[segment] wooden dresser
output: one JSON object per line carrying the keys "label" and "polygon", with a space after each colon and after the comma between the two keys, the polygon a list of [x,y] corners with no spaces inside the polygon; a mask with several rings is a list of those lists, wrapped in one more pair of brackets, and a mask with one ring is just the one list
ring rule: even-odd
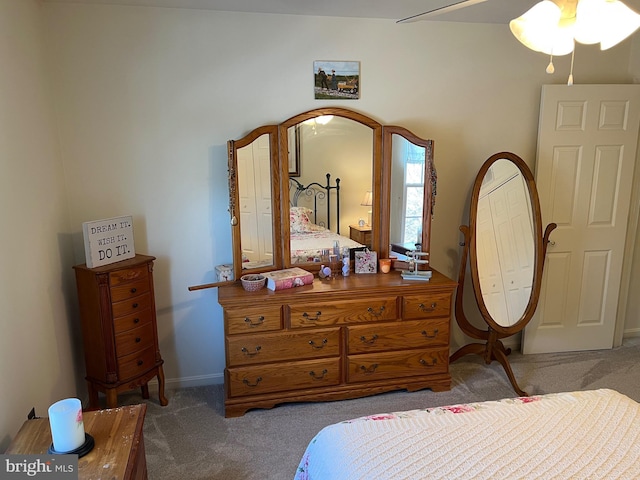
{"label": "wooden dresser", "polygon": [[436,271],[429,282],[403,280],[398,271],[387,274],[354,274],[329,280],[316,278],[312,285],[274,292],[264,289],[254,292],[245,292],[239,283],[219,287],[218,300],[224,310],[226,354],[225,385],[226,417],[241,416],[250,408],[269,408],[284,402],[335,400],[360,397],[398,389],[416,390],[430,388],[435,391],[449,390],[451,381],[449,370],[449,345],[452,296],[456,286],[455,282]]}
{"label": "wooden dresser", "polygon": [[155,257],[137,254],[134,258],[95,268],[88,268],[85,264],[74,267],[76,278],[82,326],[90,408],[99,408],[98,392],[105,392],[107,407],[112,408],[117,406],[117,393],[141,387],[143,398],[149,398],[148,383],[154,377],[158,378],[160,404],[165,406],[168,402],[164,395],[164,375],[158,341],[152,270]]}

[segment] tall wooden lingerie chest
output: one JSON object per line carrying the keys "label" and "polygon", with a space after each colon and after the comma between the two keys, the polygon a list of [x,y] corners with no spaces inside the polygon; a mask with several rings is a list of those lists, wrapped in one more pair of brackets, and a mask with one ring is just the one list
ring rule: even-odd
{"label": "tall wooden lingerie chest", "polygon": [[88,383],[90,408],[98,408],[98,392],[105,392],[107,407],[112,408],[117,406],[117,393],[141,387],[143,398],[149,398],[148,382],[157,376],[160,404],[165,406],[168,402],[164,394],[164,375],[158,341],[153,278],[153,263],[155,257],[138,254],[133,258],[101,267],[88,268],[85,264],[74,266],[76,277],[86,364],[86,379]]}

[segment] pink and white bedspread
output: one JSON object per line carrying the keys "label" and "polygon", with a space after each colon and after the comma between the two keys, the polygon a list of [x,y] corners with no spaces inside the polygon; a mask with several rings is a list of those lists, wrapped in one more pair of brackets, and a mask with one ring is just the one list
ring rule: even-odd
{"label": "pink and white bedspread", "polygon": [[592,391],[561,393],[368,416],[328,426],[321,430],[309,444],[296,472],[295,480],[326,480],[523,479],[640,479],[640,404],[613,390],[602,389]]}
{"label": "pink and white bedspread", "polygon": [[326,229],[321,230],[301,233],[291,233],[290,239],[291,255],[292,263],[299,263],[316,262],[320,261],[321,255],[323,249],[332,249],[336,240],[340,248],[345,247],[354,248],[363,247],[364,245],[354,241],[347,237],[337,234]]}

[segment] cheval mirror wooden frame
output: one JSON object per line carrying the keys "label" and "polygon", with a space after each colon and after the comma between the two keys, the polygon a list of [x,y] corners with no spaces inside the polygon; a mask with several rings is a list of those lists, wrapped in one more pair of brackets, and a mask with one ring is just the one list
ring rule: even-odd
{"label": "cheval mirror wooden frame", "polygon": [[[450,363],[468,354],[476,354],[482,357],[487,365],[496,360],[502,365],[515,391],[523,397],[528,394],[519,387],[512,370],[508,359],[511,349],[505,347],[501,340],[521,332],[533,317],[539,300],[545,256],[550,233],[557,227],[555,223],[548,224],[543,234],[539,200],[534,178],[528,166],[519,156],[509,152],[501,152],[493,155],[484,163],[477,175],[472,191],[468,226],[463,225],[459,228],[464,235],[463,250],[460,267],[455,305],[455,316],[460,329],[467,335],[485,343],[470,343],[457,350],[450,358]],[[530,222],[532,234],[532,253],[527,262],[531,261],[530,291],[526,306],[515,315],[521,315],[510,323],[496,319],[496,312],[491,312],[484,298],[490,292],[483,292],[479,264],[480,256],[485,252],[479,252],[478,230],[481,189],[491,174],[489,169],[500,161],[507,161],[514,165],[522,178],[522,184],[526,186],[530,211]],[[474,326],[468,319],[464,312],[463,305],[467,258],[468,256],[471,277],[476,303],[487,326],[486,330]],[[498,243],[495,238],[489,242]],[[505,258],[496,260],[506,262]]]}

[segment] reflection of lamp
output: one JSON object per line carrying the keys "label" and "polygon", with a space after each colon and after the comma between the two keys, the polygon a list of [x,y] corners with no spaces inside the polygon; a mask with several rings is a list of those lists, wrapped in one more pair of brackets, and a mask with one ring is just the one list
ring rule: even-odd
{"label": "reflection of lamp", "polygon": [[[372,191],[367,191],[361,203],[362,206],[372,206]],[[370,209],[368,212],[368,223],[369,227],[371,225],[372,217],[372,212]]]}
{"label": "reflection of lamp", "polygon": [[[519,17],[510,22],[510,28],[514,36],[529,49],[551,55],[564,55],[574,52],[575,42],[590,44],[600,43],[601,50],[605,50],[614,46],[629,36],[640,27],[640,16],[619,0],[543,0]],[[546,73],[554,73],[552,57]],[[573,83],[572,70],[569,79],[569,86]],[[573,59],[570,67],[573,69]]]}

